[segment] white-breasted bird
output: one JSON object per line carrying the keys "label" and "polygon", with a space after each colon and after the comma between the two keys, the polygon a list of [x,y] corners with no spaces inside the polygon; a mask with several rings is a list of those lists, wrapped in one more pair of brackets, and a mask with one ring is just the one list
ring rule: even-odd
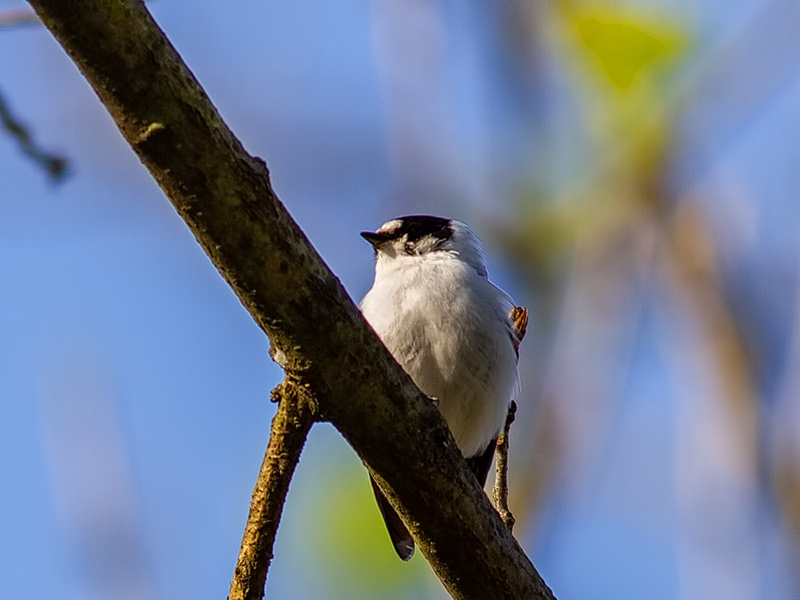
{"label": "white-breasted bird", "polygon": [[[511,404],[518,390],[517,350],[523,334],[513,321],[514,304],[508,295],[489,281],[480,240],[463,222],[439,217],[415,215],[396,218],[385,223],[376,231],[360,233],[374,247],[376,258],[374,284],[360,304],[363,314],[387,348],[420,389],[435,401],[461,451],[481,485],[485,484],[498,435],[502,431]],[[403,560],[410,559],[414,551],[414,543],[408,531],[373,480],[374,493],[396,551]]]}

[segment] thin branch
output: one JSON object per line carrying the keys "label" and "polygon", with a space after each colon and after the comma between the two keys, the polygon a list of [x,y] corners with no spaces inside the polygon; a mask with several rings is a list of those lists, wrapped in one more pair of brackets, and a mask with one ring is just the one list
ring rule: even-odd
{"label": "thin branch", "polygon": [[0,124],[5,131],[9,133],[11,137],[15,139],[23,153],[44,169],[52,181],[60,181],[67,173],[68,160],[62,156],[47,152],[39,147],[35,142],[28,128],[15,117],[4,97],[0,93]]}
{"label": "thin branch", "polygon": [[493,496],[495,505],[502,520],[511,533],[515,523],[515,518],[509,509],[508,498],[509,493],[508,482],[508,465],[509,435],[510,427],[514,420],[517,408],[516,402],[512,402],[508,414],[504,430],[498,439],[496,447],[496,474],[495,483],[493,487]]}
{"label": "thin branch", "polygon": [[280,404],[273,420],[270,439],[253,494],[249,515],[229,593],[229,600],[259,600],[263,599],[266,577],[273,555],[273,547],[289,485],[309,431],[314,422],[313,408],[303,388],[287,379],[272,392],[272,399]]}
{"label": "thin branch", "polygon": [[357,452],[404,521],[442,583],[454,598],[552,598],[552,594],[516,541],[507,530],[465,462],[442,417],[397,364],[360,315],[357,308],[274,194],[264,162],[247,154],[140,1],[125,0],[30,0],[45,26],[52,32],[96,91],[123,134],[249,312],[270,338],[273,356],[289,375],[305,382],[318,404],[319,418],[330,421]]}
{"label": "thin branch", "polygon": [[[508,459],[510,426],[514,421],[517,409],[516,402],[511,402],[503,431],[496,442],[496,466],[495,483],[493,487],[493,496],[495,505],[502,520],[511,534],[515,522],[515,518],[509,509],[508,498],[509,493],[508,482]],[[509,317],[513,325],[513,331],[515,335],[514,344],[515,353],[519,356],[519,347],[526,334],[529,319],[527,308],[514,306],[509,313]]]}

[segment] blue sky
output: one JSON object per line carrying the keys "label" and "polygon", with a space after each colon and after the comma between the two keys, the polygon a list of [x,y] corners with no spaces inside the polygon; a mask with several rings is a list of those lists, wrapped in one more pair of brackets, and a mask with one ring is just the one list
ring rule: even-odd
{"label": "blue sky", "polygon": [[[282,373],[268,358],[268,342],[218,274],[127,145],[84,80],[44,28],[29,26],[0,31],[0,91],[42,147],[68,155],[71,176],[56,185],[22,155],[9,136],[0,136],[0,483],[0,597],[87,598],[125,597],[182,598],[223,597],[227,591],[274,408],[267,400]],[[481,10],[473,12],[454,3],[431,4],[452,39],[444,54],[452,63],[431,104],[447,109],[436,129],[442,168],[472,190],[408,199],[408,188],[397,171],[388,85],[382,77],[377,3],[159,2],[151,4],[155,17],[248,150],[266,159],[279,196],[353,297],[360,298],[372,282],[372,251],[357,235],[400,213],[423,211],[462,218],[491,241],[493,213],[514,214],[510,190],[525,181],[521,166],[547,152],[530,140],[531,132],[548,130],[530,107],[561,114],[551,129],[563,127],[569,109],[552,106],[564,89],[542,89],[532,104],[523,84],[502,86],[502,55]],[[680,382],[660,340],[665,326],[657,299],[645,302],[630,344],[630,363],[611,409],[611,435],[537,508],[542,516],[516,532],[544,576],[561,598],[628,598],[727,597],[702,595],[704,579],[686,570],[680,486],[676,482],[676,445],[692,383]],[[711,131],[707,167],[696,170],[701,151],[677,157],[673,185],[701,191],[719,232],[731,293],[760,329],[775,377],[764,377],[763,388],[776,389],[792,342],[790,321],[796,300],[800,80],[796,48],[788,46],[788,64],[748,115]],[[359,461],[330,426],[315,426],[293,485],[267,588],[267,598],[376,597],[445,597],[419,556],[411,565],[395,564]],[[687,4],[701,48],[723,43],[763,5],[754,2],[734,12],[724,3]],[[766,566],[753,565],[755,586],[736,597],[790,598],[793,590],[773,541],[763,541]],[[488,242],[490,272],[523,304],[537,303],[501,247]],[[688,138],[705,115],[737,107],[699,101],[681,122]],[[742,528],[778,529],[775,519],[759,509]],[[573,148],[555,180],[569,179]],[[339,538],[346,525],[361,529],[351,542]],[[418,110],[423,124],[438,113],[427,104]],[[23,3],[1,0],[0,10],[24,7]],[[497,151],[500,165],[483,164]],[[353,564],[364,559],[372,572]]]}

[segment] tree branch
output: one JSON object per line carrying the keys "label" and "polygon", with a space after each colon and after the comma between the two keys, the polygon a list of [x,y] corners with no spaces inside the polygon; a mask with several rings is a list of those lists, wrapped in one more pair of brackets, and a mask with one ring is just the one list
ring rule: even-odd
{"label": "tree branch", "polygon": [[229,600],[262,600],[264,593],[264,586],[270,563],[273,557],[273,546],[290,482],[314,419],[312,404],[303,387],[287,378],[272,393],[273,400],[279,403],[278,410],[273,420],[269,442],[254,491],[247,523],[229,594]]}
{"label": "tree branch", "polygon": [[68,162],[64,157],[45,151],[36,144],[28,128],[16,119],[4,97],[0,93],[0,126],[12,137],[17,141],[22,152],[40,166],[52,180],[57,181],[63,179],[67,172]]}
{"label": "tree branch", "polygon": [[508,502],[508,463],[509,437],[510,427],[514,420],[517,408],[516,402],[512,402],[503,431],[497,440],[496,449],[496,471],[495,482],[493,488],[493,496],[497,510],[502,520],[511,533],[515,523],[515,518],[510,510]]}
{"label": "tree branch", "polygon": [[289,375],[306,383],[318,404],[319,418],[331,421],[356,451],[403,518],[440,580],[454,598],[552,598],[550,591],[500,519],[464,462],[441,416],[394,361],[272,191],[264,162],[247,154],[141,3],[119,0],[30,0],[38,15],[82,71],[141,160],[145,164],[223,276],[270,339],[273,356]]}
{"label": "tree branch", "polygon": [[[508,502],[508,460],[510,428],[515,419],[517,408],[516,402],[512,401],[507,416],[504,428],[496,443],[496,464],[495,483],[493,487],[493,496],[497,510],[502,520],[511,533],[515,523],[515,518],[510,510]],[[514,348],[518,359],[519,353],[519,346],[526,335],[528,323],[528,312],[526,308],[514,305],[509,314],[515,335]]]}

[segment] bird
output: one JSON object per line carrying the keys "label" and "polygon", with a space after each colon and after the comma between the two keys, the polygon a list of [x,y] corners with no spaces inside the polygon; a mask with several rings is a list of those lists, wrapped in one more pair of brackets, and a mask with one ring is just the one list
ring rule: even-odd
{"label": "bird", "polygon": [[[445,420],[457,445],[481,486],[485,485],[498,437],[505,424],[509,409],[519,390],[518,349],[527,321],[527,311],[515,306],[509,295],[489,281],[483,249],[478,236],[464,223],[453,219],[427,215],[412,215],[390,219],[373,232],[365,231],[360,234],[373,247],[375,254],[375,275],[373,285],[359,304],[362,314],[391,354],[423,393],[431,398]],[[370,478],[375,497],[397,555],[406,562],[413,556],[415,547],[411,535],[374,480]],[[525,323],[521,324],[519,311],[524,311]]]}

